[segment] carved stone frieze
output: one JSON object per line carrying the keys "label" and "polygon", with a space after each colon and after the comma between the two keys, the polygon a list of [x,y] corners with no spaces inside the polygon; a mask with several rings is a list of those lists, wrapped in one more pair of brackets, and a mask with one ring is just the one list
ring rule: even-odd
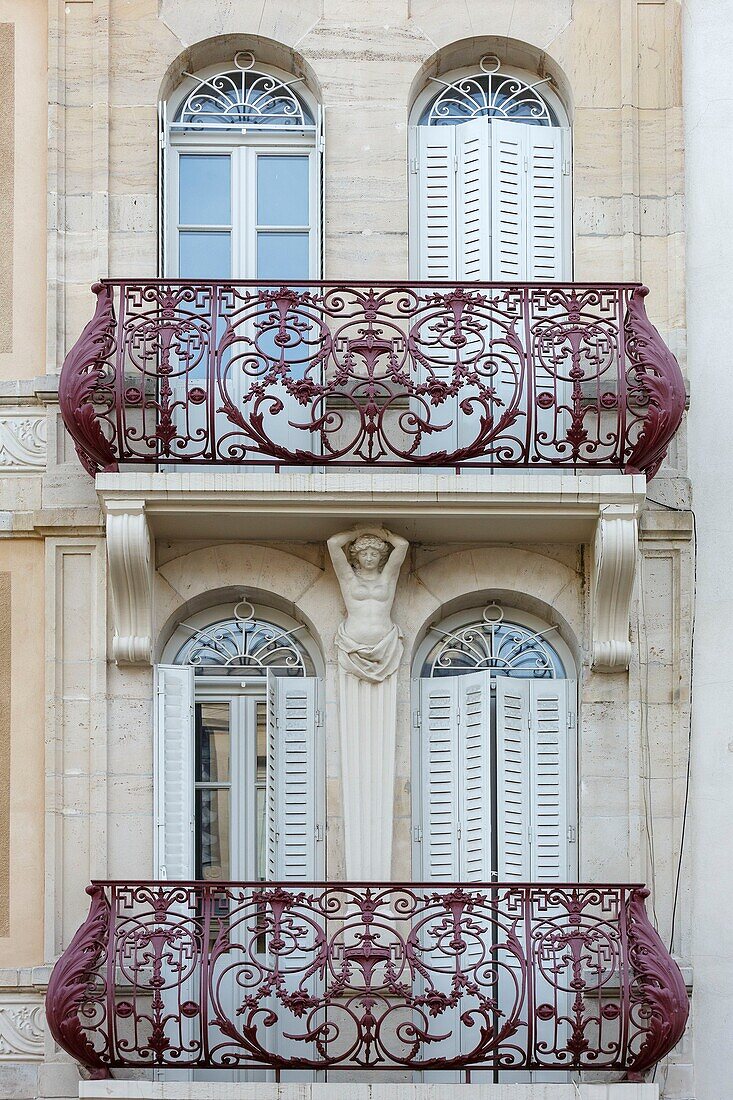
{"label": "carved stone frieze", "polygon": [[112,646],[112,656],[116,662],[127,664],[150,663],[152,647],[152,611],[153,549],[144,502],[120,500],[108,503],[106,529],[108,568],[112,595],[114,631]]}
{"label": "carved stone frieze", "polygon": [[45,1021],[43,999],[38,995],[28,994],[0,993],[0,1061],[41,1061],[44,1055]]}
{"label": "carved stone frieze", "polygon": [[607,505],[601,508],[597,526],[595,545],[595,566],[593,596],[592,663],[596,671],[619,672],[627,669],[631,658],[631,644],[629,634],[630,606],[635,575],[638,546],[638,507],[635,503]]}
{"label": "carved stone frieze", "polygon": [[45,414],[32,414],[24,412],[3,412],[0,416],[0,472],[10,471],[12,472],[37,471],[45,467],[47,459],[47,418]]}

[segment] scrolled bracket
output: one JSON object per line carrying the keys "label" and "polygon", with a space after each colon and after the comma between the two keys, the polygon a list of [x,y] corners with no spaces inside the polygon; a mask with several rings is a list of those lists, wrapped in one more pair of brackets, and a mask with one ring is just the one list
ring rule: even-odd
{"label": "scrolled bracket", "polygon": [[84,468],[93,476],[101,470],[117,470],[117,456],[113,447],[101,429],[94,402],[95,395],[115,346],[116,323],[112,288],[98,282],[92,288],[97,297],[95,313],[66,357],[59,377],[59,404],[65,426],[74,441],[77,453]]}
{"label": "scrolled bracket", "polygon": [[638,548],[638,504],[609,504],[601,509],[596,532],[593,595],[592,663],[594,670],[608,672],[619,672],[628,669],[631,657],[631,644],[629,636],[630,605],[633,589]]}
{"label": "scrolled bracket", "polygon": [[629,382],[632,398],[641,402],[645,408],[642,428],[635,444],[626,459],[626,472],[643,471],[650,481],[657,473],[666,455],[669,444],[680,426],[686,403],[686,394],[684,377],[677,361],[646,314],[645,299],[649,292],[647,287],[637,287],[629,299],[624,324],[627,352],[630,363]]}
{"label": "scrolled bracket", "polygon": [[153,544],[143,501],[107,501],[106,539],[108,567],[112,596],[114,619],[114,633],[112,645],[112,657],[119,664],[147,664],[151,662],[152,648]]}
{"label": "scrolled bracket", "polygon": [[637,1079],[673,1050],[684,1034],[689,1012],[689,999],[682,973],[649,921],[644,902],[649,890],[635,889],[629,898],[626,915],[629,959],[633,972],[631,995],[632,1011],[636,1009],[637,1023],[643,1024],[643,1040],[628,1068],[628,1077]]}
{"label": "scrolled bracket", "polygon": [[[109,1035],[100,1028],[94,1029],[92,1025],[94,1014],[90,1006],[98,1002],[103,1010],[106,997],[106,990],[102,979],[95,976],[108,951],[110,907],[103,886],[93,885],[87,888],[91,901],[87,917],[57,962],[50,977],[46,998],[46,1014],[51,1035],[59,1046],[88,1069],[94,1078],[110,1076],[106,1063],[109,1055]],[[84,1026],[82,1019],[90,1021],[89,1026]],[[100,1011],[100,1018],[104,1018],[104,1012]]]}

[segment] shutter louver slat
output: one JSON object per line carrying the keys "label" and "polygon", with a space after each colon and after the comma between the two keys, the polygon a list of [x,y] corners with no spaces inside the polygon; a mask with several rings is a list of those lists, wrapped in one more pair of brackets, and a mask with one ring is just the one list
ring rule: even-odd
{"label": "shutter louver slat", "polygon": [[192,668],[184,666],[159,666],[157,670],[157,757],[158,810],[157,871],[162,877],[174,880],[194,878],[192,825],[193,827],[194,705],[194,674]]}

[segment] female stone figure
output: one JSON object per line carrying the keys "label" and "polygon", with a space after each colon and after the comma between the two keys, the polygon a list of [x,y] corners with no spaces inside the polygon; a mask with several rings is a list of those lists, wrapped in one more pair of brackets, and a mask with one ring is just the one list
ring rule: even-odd
{"label": "female stone figure", "polygon": [[396,671],[402,655],[402,633],[392,620],[391,613],[399,573],[409,545],[408,541],[381,528],[367,527],[331,536],[327,544],[348,614],[340,625],[335,639],[339,668],[339,719],[341,740],[346,866],[347,877],[352,880],[387,881],[391,868],[396,716]]}

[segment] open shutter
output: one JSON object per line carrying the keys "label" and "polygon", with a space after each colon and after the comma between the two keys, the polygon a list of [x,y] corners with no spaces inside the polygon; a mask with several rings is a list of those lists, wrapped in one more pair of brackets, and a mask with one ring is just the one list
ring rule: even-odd
{"label": "open shutter", "polygon": [[550,881],[565,882],[572,878],[569,857],[568,839],[570,822],[568,785],[569,767],[569,682],[564,680],[531,681],[530,702],[531,803],[534,814],[531,876],[533,881],[543,882]]}
{"label": "open shutter", "polygon": [[565,164],[569,164],[570,132],[567,128],[524,126],[526,144],[527,186],[528,250],[526,280],[551,281],[569,278],[569,227],[565,202],[563,173]]}
{"label": "open shutter", "polygon": [[167,121],[167,101],[163,100],[158,103],[158,135],[159,139],[158,156],[158,276],[163,278],[166,274],[167,209],[166,194],[168,186],[168,144]]}
{"label": "open shutter", "polygon": [[188,666],[162,666],[157,667],[156,794],[157,821],[156,864],[157,874],[164,879],[176,880],[193,878],[194,870],[193,835],[194,799],[194,670]]}
{"label": "open shutter", "polygon": [[412,239],[416,244],[416,278],[453,282],[456,278],[456,179],[455,126],[419,126],[410,128],[410,177],[413,187],[411,207],[413,214],[411,228]]}
{"label": "open shutter", "polygon": [[459,814],[458,786],[459,778],[457,753],[458,733],[458,677],[420,680],[421,697],[420,716],[422,751],[421,755],[423,875],[426,879],[456,881],[460,878],[459,844],[457,833]]}
{"label": "open shutter", "polygon": [[317,680],[313,678],[270,676],[268,691],[268,876],[277,881],[312,880],[318,877],[316,836],[319,822],[320,804],[316,744],[317,731],[316,690]]}
{"label": "open shutter", "polygon": [[460,800],[460,880],[470,882],[486,882],[491,880],[491,811],[492,807],[490,753],[490,677],[487,671],[464,674],[457,678],[459,700],[458,749],[460,781],[458,785]]}
{"label": "open shutter", "polygon": [[456,148],[457,172],[456,216],[457,224],[457,278],[465,280],[489,280],[491,267],[490,212],[490,148],[491,128],[486,118],[480,118],[454,127]]}
{"label": "open shutter", "polygon": [[506,677],[496,677],[497,806],[498,878],[503,881],[527,881],[531,880],[530,835],[529,715],[530,681]]}

